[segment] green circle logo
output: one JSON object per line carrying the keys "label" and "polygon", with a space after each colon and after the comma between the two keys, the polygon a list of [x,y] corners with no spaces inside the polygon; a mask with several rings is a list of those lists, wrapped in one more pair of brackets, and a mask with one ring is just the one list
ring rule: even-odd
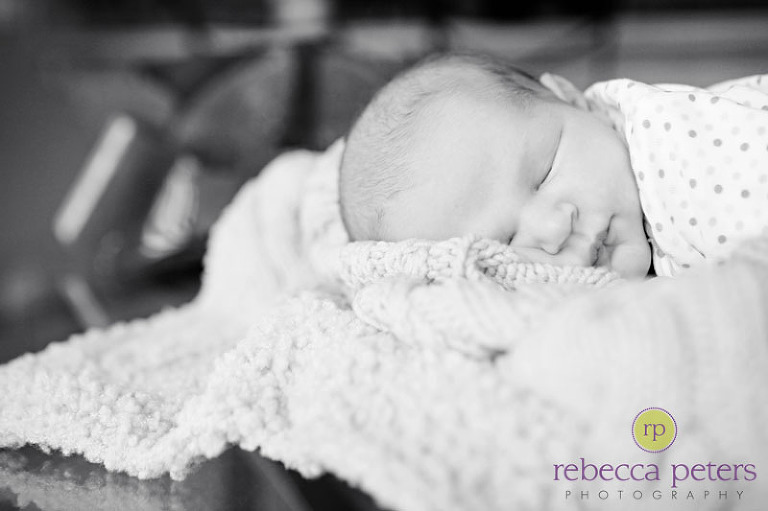
{"label": "green circle logo", "polygon": [[642,449],[648,452],[655,453],[663,451],[670,447],[676,439],[677,433],[677,427],[676,422],[670,413],[661,408],[655,407],[643,409],[635,418],[632,427],[632,432],[635,443]]}

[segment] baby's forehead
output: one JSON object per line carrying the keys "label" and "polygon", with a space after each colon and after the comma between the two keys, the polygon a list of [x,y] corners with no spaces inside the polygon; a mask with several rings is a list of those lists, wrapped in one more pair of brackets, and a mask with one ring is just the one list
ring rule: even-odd
{"label": "baby's forehead", "polygon": [[[515,134],[510,116],[503,113],[503,108],[471,97],[461,98],[449,97],[434,101],[428,106],[415,124],[407,152],[407,172],[411,173],[413,184],[428,184],[438,191],[448,183],[463,182],[462,189],[466,189],[477,180],[490,181],[503,165],[511,160],[516,161],[524,141]],[[516,142],[509,140],[516,137]]]}
{"label": "baby's forehead", "polygon": [[[435,194],[439,193],[447,186],[453,187],[458,198],[477,188],[487,190],[502,181],[510,185],[529,182],[532,173],[539,170],[555,144],[557,132],[553,119],[535,109],[521,109],[497,99],[468,95],[442,97],[426,107],[424,114],[416,124],[408,151],[408,171],[412,173],[413,183],[431,187]],[[483,197],[483,193],[478,192],[475,197]]]}
{"label": "baby's forehead", "polygon": [[462,154],[481,149],[483,132],[499,124],[504,114],[505,107],[502,102],[492,99],[484,98],[480,95],[463,93],[446,93],[437,95],[421,105],[418,112],[414,113],[411,127],[410,140],[407,145],[409,155],[427,147],[433,150],[438,149],[454,151],[461,150]]}
{"label": "baby's forehead", "polygon": [[504,129],[511,123],[518,123],[524,113],[517,110],[510,101],[482,90],[456,90],[438,93],[428,101],[423,103],[413,117],[413,127],[410,148],[413,151],[427,145],[451,144],[443,148],[452,151],[463,149],[462,154],[470,150],[474,153],[482,154],[483,150],[488,148],[483,143],[485,137],[490,135],[492,130]]}

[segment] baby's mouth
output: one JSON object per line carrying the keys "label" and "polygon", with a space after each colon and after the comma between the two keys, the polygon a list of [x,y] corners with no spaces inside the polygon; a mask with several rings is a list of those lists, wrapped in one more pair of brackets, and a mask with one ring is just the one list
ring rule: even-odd
{"label": "baby's mouth", "polygon": [[607,229],[595,235],[595,238],[590,247],[590,254],[591,262],[590,266],[595,266],[601,258],[601,256],[605,250],[605,241],[608,235],[608,231]]}
{"label": "baby's mouth", "polygon": [[590,266],[596,266],[601,254],[602,250],[602,244],[593,244],[590,249],[590,260],[591,258]]}

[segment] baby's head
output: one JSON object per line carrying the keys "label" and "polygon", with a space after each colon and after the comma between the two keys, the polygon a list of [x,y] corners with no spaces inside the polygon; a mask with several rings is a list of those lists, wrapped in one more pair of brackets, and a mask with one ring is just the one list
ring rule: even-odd
{"label": "baby's head", "polygon": [[611,127],[595,116],[560,99],[564,82],[550,80],[545,87],[537,79],[502,63],[480,56],[444,55],[427,60],[404,72],[380,90],[353,126],[347,138],[340,174],[341,215],[352,240],[400,241],[411,238],[438,240],[472,234],[507,242],[531,262],[584,266],[606,266],[628,277],[644,276],[650,266],[650,251],[643,227],[643,215],[625,144]]}

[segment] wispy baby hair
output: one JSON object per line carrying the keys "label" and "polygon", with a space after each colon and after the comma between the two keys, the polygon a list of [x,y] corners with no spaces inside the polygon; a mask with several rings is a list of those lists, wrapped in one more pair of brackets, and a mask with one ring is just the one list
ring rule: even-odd
{"label": "wispy baby hair", "polygon": [[502,61],[481,55],[449,53],[428,57],[395,77],[376,94],[353,125],[348,135],[341,165],[339,186],[342,218],[351,240],[379,240],[385,237],[386,204],[399,193],[413,185],[413,173],[409,166],[409,153],[417,134],[416,121],[430,102],[439,97],[448,97],[471,94],[515,100],[519,104],[526,105],[532,96],[544,90],[534,77]]}

